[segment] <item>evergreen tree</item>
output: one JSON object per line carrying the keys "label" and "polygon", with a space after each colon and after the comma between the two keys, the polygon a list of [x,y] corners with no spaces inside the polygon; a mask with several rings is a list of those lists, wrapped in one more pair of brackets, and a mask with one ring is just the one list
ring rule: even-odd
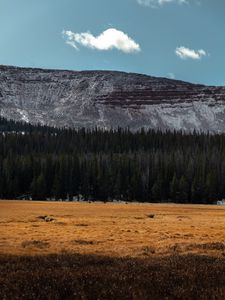
{"label": "evergreen tree", "polygon": [[38,200],[45,200],[46,198],[46,194],[47,188],[45,179],[43,174],[40,174],[37,178],[35,177],[32,182],[31,185],[31,194],[33,199]]}
{"label": "evergreen tree", "polygon": [[200,133],[165,132],[150,130],[142,130],[138,132],[132,132],[122,129],[106,131],[96,128],[92,130],[59,129],[42,126],[38,126],[10,121],[0,118],[0,198],[11,199],[22,199],[24,195],[32,195],[34,199],[41,199],[52,198],[61,199],[72,198],[81,194],[85,199],[102,200],[108,200],[115,199],[131,201],[150,201],[161,202],[170,200],[180,203],[211,203],[219,199],[225,198],[225,134],[217,134],[213,135]]}

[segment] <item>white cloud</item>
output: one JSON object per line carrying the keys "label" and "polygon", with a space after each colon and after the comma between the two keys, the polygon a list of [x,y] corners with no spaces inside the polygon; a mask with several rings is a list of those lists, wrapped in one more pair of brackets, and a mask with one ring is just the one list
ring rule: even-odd
{"label": "white cloud", "polygon": [[125,33],[114,28],[109,28],[103,32],[98,36],[95,37],[92,33],[88,32],[80,33],[75,33],[71,31],[63,31],[63,35],[66,39],[66,43],[78,50],[78,46],[80,45],[88,48],[100,50],[109,50],[116,49],[128,53],[138,52],[141,51],[140,45],[132,39]]}
{"label": "white cloud", "polygon": [[202,49],[198,50],[195,50],[191,49],[181,46],[182,47],[177,47],[175,51],[176,55],[182,59],[190,59],[199,60],[203,57],[207,55],[206,51]]}
{"label": "white cloud", "polygon": [[154,8],[161,6],[164,6],[162,5],[172,3],[181,4],[188,4],[189,2],[189,0],[137,0],[138,4],[145,6],[148,6]]}

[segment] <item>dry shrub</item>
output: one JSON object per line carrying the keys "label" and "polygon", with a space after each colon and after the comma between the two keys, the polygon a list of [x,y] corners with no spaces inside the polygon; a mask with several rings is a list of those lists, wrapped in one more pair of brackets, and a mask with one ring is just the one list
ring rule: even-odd
{"label": "dry shrub", "polygon": [[0,299],[34,299],[38,300],[45,299],[88,299],[110,300],[119,299],[129,300],[166,299],[170,300],[177,299],[225,299],[225,259],[216,258],[204,256],[195,256],[191,255],[183,256],[171,256],[162,258],[158,257],[146,257],[145,259],[117,258],[65,254],[63,255],[33,256],[15,257],[17,256],[0,256]]}
{"label": "dry shrub", "polygon": [[198,244],[196,243],[188,245],[186,249],[189,250],[198,249],[207,250],[211,250],[224,251],[225,249],[225,245],[223,243],[219,242],[211,242],[213,243],[208,243]]}
{"label": "dry shrub", "polygon": [[152,219],[156,217],[155,216],[154,214],[150,214],[148,215],[147,216],[147,217]]}
{"label": "dry shrub", "polygon": [[38,216],[37,218],[42,220],[46,222],[52,222],[56,220],[51,216],[45,215],[43,216]]}
{"label": "dry shrub", "polygon": [[94,241],[86,240],[75,240],[71,241],[73,244],[86,245],[93,245],[97,242]]}
{"label": "dry shrub", "polygon": [[49,247],[49,243],[45,241],[39,240],[33,240],[29,241],[23,241],[21,244],[21,245],[23,248],[32,247],[42,249],[47,248]]}

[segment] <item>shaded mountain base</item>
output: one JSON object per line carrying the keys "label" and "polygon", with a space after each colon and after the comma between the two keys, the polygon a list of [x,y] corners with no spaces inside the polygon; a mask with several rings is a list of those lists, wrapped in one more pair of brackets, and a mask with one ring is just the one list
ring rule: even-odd
{"label": "shaded mountain base", "polygon": [[225,260],[204,256],[195,256],[191,255],[183,256],[173,256],[161,258],[132,259],[130,258],[116,258],[64,254],[60,255],[38,256],[0,256],[0,299],[116,299],[225,299]]}

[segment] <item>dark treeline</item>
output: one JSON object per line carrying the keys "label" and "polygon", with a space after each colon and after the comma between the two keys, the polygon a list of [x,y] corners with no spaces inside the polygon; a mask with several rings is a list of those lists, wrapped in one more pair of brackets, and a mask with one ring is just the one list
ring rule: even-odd
{"label": "dark treeline", "polygon": [[34,126],[28,123],[24,122],[19,122],[12,120],[8,120],[0,116],[0,131],[1,133],[6,132],[19,132],[32,132],[36,131],[41,132],[47,132],[49,131],[54,132],[58,132],[59,130],[60,129],[54,128],[49,128],[48,126],[38,125]]}
{"label": "dark treeline", "polygon": [[135,133],[121,129],[108,131],[98,130],[87,130],[57,129],[46,127],[29,125],[6,120],[1,118],[0,123],[0,198],[9,199],[22,198],[29,194],[34,199],[71,199],[82,196],[86,200],[114,200],[159,202],[206,203],[211,203],[219,199],[225,198],[225,135],[194,134],[185,134],[181,132],[142,131]]}

